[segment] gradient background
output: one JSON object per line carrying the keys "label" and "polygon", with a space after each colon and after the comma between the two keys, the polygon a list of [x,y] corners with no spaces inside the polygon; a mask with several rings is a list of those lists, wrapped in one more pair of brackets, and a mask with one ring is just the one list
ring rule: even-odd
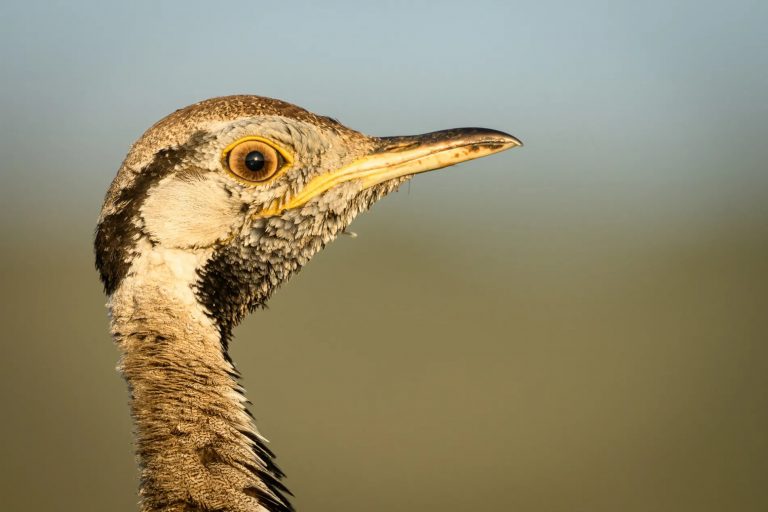
{"label": "gradient background", "polygon": [[103,195],[130,144],[153,122],[179,107],[212,96],[244,92],[279,97],[374,135],[410,134],[469,124],[511,131],[526,147],[417,178],[352,225],[360,237],[337,240],[274,297],[268,311],[256,313],[237,330],[232,354],[243,372],[261,432],[270,438],[300,511],[522,510],[527,511],[768,511],[768,31],[768,5],[764,1],[522,2],[488,1],[465,2],[94,2],[3,2],[0,8],[0,156],[0,275],[2,432],[0,492],[3,510],[66,511],[135,510],[137,485],[124,383],[114,370],[118,355],[108,336],[105,302],[92,262],[92,234]]}

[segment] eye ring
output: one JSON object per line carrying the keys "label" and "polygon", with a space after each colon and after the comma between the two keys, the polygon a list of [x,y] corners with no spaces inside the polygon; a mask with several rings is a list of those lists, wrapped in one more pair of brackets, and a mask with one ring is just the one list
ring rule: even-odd
{"label": "eye ring", "polygon": [[222,164],[235,178],[246,184],[255,184],[264,183],[272,179],[292,163],[292,159],[290,154],[270,141],[259,137],[250,136],[238,140],[226,147],[222,153]]}

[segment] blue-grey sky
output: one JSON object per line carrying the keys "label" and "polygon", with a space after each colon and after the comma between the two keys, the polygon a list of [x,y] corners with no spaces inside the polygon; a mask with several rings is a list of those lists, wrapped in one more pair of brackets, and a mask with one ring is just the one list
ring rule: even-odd
{"label": "blue-grey sky", "polygon": [[[48,2],[4,2],[0,10],[0,55],[3,79],[0,107],[4,210],[34,187],[56,203],[51,209],[82,209],[84,199],[104,190],[130,143],[151,123],[174,109],[207,97],[235,93],[252,93],[282,98],[336,118],[358,130],[377,135],[418,132],[463,125],[481,125],[509,131],[524,140],[527,147],[513,156],[478,163],[480,168],[507,168],[496,172],[460,173],[426,192],[426,199],[442,200],[475,185],[490,197],[488,204],[508,203],[528,189],[547,189],[538,199],[552,208],[615,209],[612,200],[658,204],[653,211],[675,208],[696,216],[699,208],[756,208],[766,183],[768,91],[768,6],[760,1],[714,2],[503,1],[455,2],[205,2]],[[492,187],[478,185],[477,174]]]}
{"label": "blue-grey sky", "polygon": [[410,134],[461,126],[481,126],[511,132],[526,146],[414,179],[351,226],[361,237],[336,240],[237,331],[232,347],[263,433],[272,440],[300,511],[509,510],[560,512],[768,510],[764,488],[768,469],[767,348],[768,225],[768,1],[749,1],[377,1],[6,1],[0,2],[0,310],[2,334],[0,385],[2,456],[0,494],[8,510],[134,510],[137,488],[125,387],[118,375],[90,244],[103,195],[131,144],[151,124],[176,109],[212,96],[243,93],[279,97],[373,135]]}

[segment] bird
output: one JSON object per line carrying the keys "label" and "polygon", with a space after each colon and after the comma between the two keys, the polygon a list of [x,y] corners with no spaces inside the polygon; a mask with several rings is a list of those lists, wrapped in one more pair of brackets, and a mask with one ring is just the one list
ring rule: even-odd
{"label": "bird", "polygon": [[118,369],[127,384],[140,475],[139,506],[142,512],[222,511],[231,512],[285,512],[293,510],[281,471],[265,439],[256,428],[238,372],[228,352],[233,328],[249,313],[264,306],[274,291],[336,236],[344,232],[356,216],[417,174],[522,146],[520,140],[504,132],[481,128],[458,128],[411,136],[373,137],[354,130],[333,119],[280,100],[254,95],[235,95],[208,99],[175,111],[150,127],[131,147],[107,191],[94,235],[95,263],[106,294],[111,336],[120,353]]}

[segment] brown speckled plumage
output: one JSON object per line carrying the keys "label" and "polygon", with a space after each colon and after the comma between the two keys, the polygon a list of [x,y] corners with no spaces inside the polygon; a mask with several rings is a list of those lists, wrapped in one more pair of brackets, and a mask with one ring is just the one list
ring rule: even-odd
{"label": "brown speckled plumage", "polygon": [[[232,328],[250,311],[264,304],[273,291],[351,223],[355,216],[415,174],[520,145],[514,137],[490,130],[464,129],[412,137],[385,138],[367,137],[332,120],[281,101],[254,96],[232,96],[207,100],[175,112],[152,126],[132,147],[107,194],[96,231],[96,263],[109,298],[111,332],[122,353],[120,369],[129,386],[141,475],[141,506],[143,511],[292,511],[271,451],[253,424],[227,348]],[[254,135],[291,153],[293,162],[269,181],[248,184],[231,176],[222,159],[224,148]]]}
{"label": "brown speckled plumage", "polygon": [[133,181],[160,150],[184,144],[195,133],[207,130],[212,124],[237,120],[257,116],[278,116],[310,123],[326,130],[353,135],[358,133],[350,130],[329,117],[316,115],[300,107],[280,100],[250,95],[237,95],[208,99],[175,111],[150,127],[133,145],[106,196],[105,206],[115,200],[120,191],[131,186]]}

